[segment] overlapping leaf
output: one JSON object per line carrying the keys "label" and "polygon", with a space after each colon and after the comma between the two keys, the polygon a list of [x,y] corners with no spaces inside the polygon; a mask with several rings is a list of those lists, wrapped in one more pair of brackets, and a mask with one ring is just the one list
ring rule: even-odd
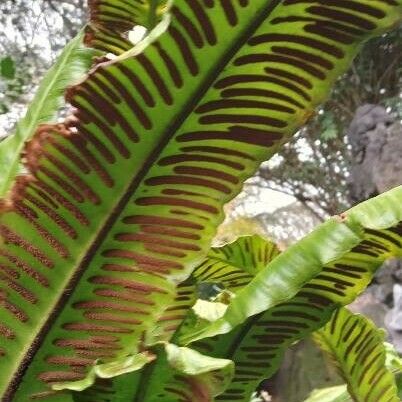
{"label": "overlapping leaf", "polygon": [[314,338],[323,351],[327,353],[346,382],[350,394],[354,402],[399,402],[398,391],[395,382],[395,378],[391,371],[386,367],[386,351],[383,343],[385,335],[384,331],[377,329],[375,325],[365,317],[353,314],[343,307],[335,312],[326,326],[315,333]]}
{"label": "overlapping leaf", "polygon": [[[273,307],[249,320],[248,324],[240,326],[235,332],[215,337],[211,341],[202,340],[208,349],[201,349],[205,354],[207,350],[214,356],[223,356],[234,360],[236,364],[234,380],[226,392],[216,400],[237,401],[249,401],[252,392],[262,379],[271,377],[279,367],[285,350],[295,342],[305,337],[322,326],[329,320],[338,306],[350,303],[367,286],[376,270],[385,259],[402,254],[402,228],[401,224],[402,212],[400,205],[402,198],[402,186],[382,196],[364,203],[341,216],[321,226],[311,234],[277,258],[236,296],[223,319],[218,321],[221,330],[233,327],[252,311],[258,313],[272,303]],[[295,296],[287,301],[281,302],[296,290]],[[211,324],[208,329],[216,330],[218,324]],[[227,347],[232,351],[229,355],[224,353]],[[242,318],[232,314],[236,311]]]}
{"label": "overlapping leaf", "polygon": [[231,243],[221,247],[211,248],[206,259],[193,271],[192,276],[178,287],[174,303],[167,308],[153,334],[156,340],[170,340],[188,314],[190,309],[198,299],[208,300],[222,290],[236,293],[253,279],[256,273],[263,268],[278,255],[279,251],[275,244],[257,235],[241,237]]}
{"label": "overlapping leaf", "polygon": [[[256,276],[252,282],[240,291],[229,307],[223,318],[204,328],[194,329],[182,337],[182,342],[190,342],[208,336],[226,333],[249,317],[265,310],[274,311],[273,307],[278,308],[306,303],[306,309],[310,305],[310,309],[319,308],[321,315],[325,311],[329,312],[338,306],[348,304],[367,286],[375,272],[386,259],[402,256],[402,209],[400,204],[402,197],[402,185],[390,191],[363,203],[321,225],[310,234],[284,252]],[[293,338],[284,331],[283,340]],[[318,321],[314,319],[311,323],[314,327]]]}
{"label": "overlapping leaf", "polygon": [[[174,304],[168,308],[159,321],[154,333],[155,341],[174,339],[176,330],[185,322],[185,318],[194,317],[190,309],[198,297],[203,297],[207,299],[214,294],[205,291],[215,285],[219,289],[235,293],[250,281],[256,273],[280,253],[273,243],[256,235],[242,237],[233,242],[222,247],[212,248],[204,262],[195,269],[190,279],[179,286]],[[170,401],[179,401],[183,398],[188,398],[189,401],[199,397],[198,392],[191,379],[183,375],[177,378],[170,372],[162,353],[151,366],[146,368],[143,372],[124,376],[108,381],[98,380],[94,386],[75,397],[81,402],[88,402],[95,398],[98,402],[106,398],[114,402],[135,399],[141,395],[143,401],[152,401],[156,394],[155,387]],[[221,343],[200,344],[196,348],[204,354],[220,359],[229,359],[233,357],[227,351],[234,347],[233,342],[238,338],[237,334],[229,339],[225,338]],[[214,396],[205,394],[205,398]],[[250,329],[249,322],[246,327]]]}
{"label": "overlapping leaf", "polygon": [[78,111],[66,124],[42,128],[28,146],[27,159],[28,176],[19,179],[0,219],[3,244],[0,249],[1,317],[0,391],[11,401],[46,395],[49,401],[66,401],[67,395],[47,395],[53,382],[80,380],[95,361],[119,358],[146,348],[152,338],[150,332],[174,297],[177,284],[185,280],[206,254],[217,224],[222,220],[222,206],[240,190],[243,181],[305,122],[317,104],[323,100],[335,79],[344,71],[363,40],[392,26],[400,19],[401,3],[393,0],[311,2],[288,0],[268,2],[264,0],[229,2],[177,0],[172,10],[172,22],[167,32],[138,56],[99,65],[83,83],[71,89],[68,98]]}

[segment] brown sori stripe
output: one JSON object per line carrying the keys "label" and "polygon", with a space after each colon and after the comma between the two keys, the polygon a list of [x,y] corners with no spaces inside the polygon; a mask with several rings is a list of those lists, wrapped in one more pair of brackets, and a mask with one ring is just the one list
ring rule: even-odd
{"label": "brown sori stripe", "polygon": [[233,0],[220,0],[221,7],[223,8],[226,18],[228,22],[231,26],[235,26],[238,24],[238,20],[236,11],[233,5]]}
{"label": "brown sori stripe", "polygon": [[126,76],[129,81],[135,88],[142,97],[147,106],[153,107],[157,104],[151,94],[136,73],[126,66],[127,65],[123,62],[113,66],[114,67],[119,70],[122,74]]}
{"label": "brown sori stripe", "polygon": [[176,219],[159,216],[150,216],[134,215],[132,216],[128,216],[123,219],[123,222],[127,224],[138,224],[159,225],[163,225],[175,227],[187,228],[197,230],[202,230],[205,228],[198,224],[193,222],[180,219]]}
{"label": "brown sori stripe", "polygon": [[[101,119],[88,109],[82,108],[82,105],[76,105],[81,108],[77,112],[78,117],[81,121],[77,124],[77,129],[84,132],[85,128],[89,131],[92,131],[89,124],[94,124],[106,137],[123,158],[129,159],[130,155],[130,152],[113,131],[108,125],[104,123]],[[84,126],[87,125],[87,127]]]}
{"label": "brown sori stripe", "polygon": [[321,70],[306,62],[298,59],[286,56],[274,54],[256,53],[258,54],[251,54],[239,57],[234,61],[234,65],[238,66],[242,66],[250,64],[261,63],[268,63],[270,62],[283,64],[290,65],[308,73],[312,76],[323,81],[326,77],[325,73]]}
{"label": "brown sori stripe", "polygon": [[278,128],[283,128],[287,126],[287,123],[284,121],[279,119],[266,116],[259,115],[255,115],[231,114],[215,114],[213,115],[209,115],[203,116],[199,118],[199,123],[203,125],[216,124],[255,124],[268,126]]}
{"label": "brown sori stripe", "polygon": [[220,99],[222,100],[211,101],[200,106],[194,111],[197,113],[206,113],[218,110],[227,109],[233,109],[256,108],[266,110],[272,110],[284,113],[292,114],[295,113],[295,110],[285,106],[278,104],[247,99],[248,100],[228,99]]}
{"label": "brown sori stripe", "polygon": [[[16,202],[14,206],[15,206],[15,210],[19,215],[27,220],[33,227],[37,232],[61,257],[65,258],[69,258],[69,252],[67,248],[60,242],[42,225],[38,223],[36,219],[35,212],[27,205],[23,202]],[[50,259],[46,259],[40,262],[49,268],[54,268],[54,264]]]}
{"label": "brown sori stripe", "polygon": [[85,142],[81,141],[82,136],[74,136],[70,138],[70,142],[83,157],[106,186],[110,188],[114,186],[114,181],[105,168],[97,159],[87,148]]}
{"label": "brown sori stripe", "polygon": [[[147,115],[145,111],[123,84],[112,74],[110,74],[108,70],[103,70],[104,76],[113,87],[117,89],[122,98],[124,99],[139,121],[145,129],[152,129],[152,123],[150,119]],[[139,137],[133,128],[128,122],[124,116],[123,116],[117,120],[123,129],[126,130],[129,137],[132,141],[137,142],[139,141]],[[115,113],[118,114],[117,110]],[[110,110],[115,110],[114,108]]]}
{"label": "brown sori stripe", "polygon": [[215,163],[229,167],[233,169],[241,171],[245,169],[244,165],[237,162],[234,162],[230,160],[210,156],[194,154],[178,154],[171,156],[165,157],[158,161],[158,166],[167,166],[181,163],[186,162],[204,162]]}
{"label": "brown sori stripe", "polygon": [[397,239],[389,234],[388,234],[383,231],[376,230],[370,229],[365,229],[365,233],[366,233],[369,235],[383,239],[393,244],[398,247],[402,246],[401,245],[401,241],[402,239],[398,241],[398,239]]}
{"label": "brown sori stripe", "polygon": [[154,84],[155,87],[158,91],[161,96],[164,100],[166,104],[171,105],[173,101],[172,95],[166,85],[164,80],[154,65],[143,52],[141,54],[137,56],[137,59],[143,67],[143,68],[146,73],[150,78]]}
{"label": "brown sori stripe", "polygon": [[213,214],[218,214],[218,210],[217,208],[207,204],[199,202],[171,197],[158,197],[145,197],[137,199],[135,202],[138,205],[144,206],[155,205],[178,206],[186,207],[187,208],[194,209],[207,212]]}
{"label": "brown sori stripe", "polygon": [[193,23],[179,8],[175,7],[172,8],[172,13],[177,21],[184,29],[190,37],[194,45],[198,48],[202,48],[204,45],[204,41],[200,33],[196,27]]}
{"label": "brown sori stripe", "polygon": [[108,163],[114,163],[117,159],[115,157],[105,145],[105,144],[98,139],[92,132],[82,125],[81,125],[79,129],[80,131],[80,135],[70,137],[70,140],[78,145],[78,147],[83,147],[87,148],[87,143],[91,144]]}
{"label": "brown sori stripe", "polygon": [[[124,132],[131,141],[138,142],[139,136],[118,109],[93,86],[93,90],[88,91],[78,87],[75,92],[90,104],[93,112],[97,113],[100,118],[106,120],[112,127],[116,122],[123,128]],[[136,107],[141,110],[136,103],[133,106],[133,99],[129,96],[127,99],[127,93],[124,92],[123,88],[118,88],[128,104],[133,107]],[[149,129],[151,124],[147,119],[144,123],[139,117],[140,122]],[[144,117],[143,113],[136,112],[137,116]],[[87,81],[88,86],[92,86],[91,80]]]}
{"label": "brown sori stripe", "polygon": [[212,177],[218,179],[234,184],[239,184],[239,178],[233,175],[215,169],[199,167],[200,166],[192,166],[178,166],[174,168],[174,171],[179,174],[189,175],[200,176]]}
{"label": "brown sori stripe", "polygon": [[164,62],[175,86],[180,89],[183,85],[183,80],[180,72],[176,65],[172,59],[166,51],[161,47],[160,43],[156,43],[155,46],[161,58]]}
{"label": "brown sori stripe", "polygon": [[303,45],[309,48],[317,49],[327,54],[335,57],[339,59],[344,57],[345,55],[343,50],[335,46],[311,37],[302,36],[298,36],[291,34],[287,34],[269,33],[267,34],[262,34],[254,37],[250,39],[249,44],[253,46],[265,43],[277,42],[281,42],[292,43]]}
{"label": "brown sori stripe", "polygon": [[38,181],[30,186],[36,190],[36,186],[40,187],[44,191],[56,200],[61,205],[72,214],[72,216],[76,218],[81,225],[87,226],[89,225],[89,221],[87,217],[73,204],[66,198],[57,191],[52,187],[42,181]]}
{"label": "brown sori stripe", "polygon": [[200,247],[195,244],[191,243],[186,243],[155,236],[149,234],[141,233],[120,233],[115,236],[115,240],[126,242],[138,241],[144,243],[149,243],[160,244],[166,246],[185,250],[200,251]]}
{"label": "brown sori stripe", "polygon": [[225,194],[230,194],[232,189],[220,183],[210,180],[206,180],[206,179],[189,176],[160,176],[152,178],[146,180],[146,184],[151,186],[171,184],[184,185],[182,184],[188,185],[199,186],[219,191]]}
{"label": "brown sori stripe", "polygon": [[64,231],[70,238],[75,239],[77,238],[77,232],[61,215],[56,212],[51,208],[40,201],[35,197],[32,194],[26,193],[26,199],[34,205],[44,213]]}
{"label": "brown sori stripe", "polygon": [[59,143],[54,142],[50,145],[52,146],[59,151],[61,155],[66,156],[68,160],[69,159],[71,163],[75,165],[81,172],[85,174],[89,174],[91,170],[84,160],[83,160],[74,152],[70,149],[63,145]]}
{"label": "brown sori stripe", "polygon": [[353,14],[330,8],[319,6],[312,6],[307,8],[307,12],[324,17],[326,17],[332,20],[343,22],[357,27],[357,28],[370,31],[376,29],[376,24],[366,19]]}
{"label": "brown sori stripe", "polygon": [[[103,80],[100,78],[106,74],[106,70],[100,66],[98,69],[98,74],[92,74],[90,79],[113,103],[120,103],[121,99],[118,92],[115,91],[115,88],[111,88],[107,83],[108,77],[105,76],[106,80]],[[89,81],[84,81],[81,85],[85,90],[90,92],[92,91],[91,87],[94,88],[94,84],[90,85]]]}
{"label": "brown sori stripe", "polygon": [[183,134],[178,137],[178,142],[198,141],[215,139],[240,142],[267,147],[271,147],[274,143],[282,138],[282,133],[271,131],[261,130],[240,126],[232,126],[228,132],[224,131],[205,131],[191,132]]}
{"label": "brown sori stripe", "polygon": [[85,198],[92,202],[93,204],[98,205],[100,204],[100,198],[92,189],[89,184],[88,184],[83,180],[63,162],[58,159],[46,151],[44,153],[49,161],[56,167],[59,172],[65,176],[68,180],[68,182],[74,184],[74,188],[71,184],[70,187],[75,189],[75,191],[80,192],[85,196]]}
{"label": "brown sori stripe", "polygon": [[320,56],[298,49],[288,47],[284,46],[273,46],[272,48],[273,52],[292,57],[305,61],[306,59],[310,63],[318,66],[328,70],[332,70],[334,68],[334,64],[326,59]]}
{"label": "brown sori stripe", "polygon": [[288,96],[275,91],[258,88],[235,88],[231,89],[226,89],[221,92],[221,96],[225,98],[238,97],[243,97],[241,96],[250,97],[262,97],[274,99],[286,102],[295,106],[302,109],[304,108],[304,105],[299,102]]}
{"label": "brown sori stripe", "polygon": [[191,152],[199,152],[216,154],[232,156],[238,157],[249,160],[256,160],[253,157],[243,152],[238,151],[226,148],[207,146],[190,146],[188,147],[184,147],[180,148],[181,151],[186,153]]}
{"label": "brown sori stripe", "polygon": [[[236,84],[249,83],[254,82],[273,83],[286,88],[301,96],[307,101],[311,101],[311,96],[306,92],[302,89],[295,85],[287,81],[277,78],[274,74],[273,76],[259,75],[254,75],[242,74],[240,75],[233,75],[222,79],[217,82],[214,86],[219,89],[230,87]],[[240,90],[241,88],[237,89]]]}
{"label": "brown sori stripe", "polygon": [[[12,290],[14,291],[20,296],[31,304],[36,304],[38,299],[37,298],[34,293],[19,284],[13,280],[4,275],[0,273],[0,279],[7,287],[9,291]],[[0,335],[1,333],[1,327],[0,329]]]}
{"label": "brown sori stripe", "polygon": [[[205,36],[207,40],[210,45],[215,45],[217,42],[217,40],[214,28],[211,23],[207,14],[202,6],[199,2],[199,0],[185,0],[188,6],[192,11],[196,17],[202,28]],[[231,0],[226,0],[229,1]]]}
{"label": "brown sori stripe", "polygon": [[344,44],[348,45],[354,43],[355,39],[354,36],[335,30],[323,23],[318,24],[313,24],[307,25],[303,28],[306,32],[316,34],[322,37]]}
{"label": "brown sori stripe", "polygon": [[172,38],[176,44],[189,71],[195,77],[199,72],[199,68],[189,45],[186,39],[178,29],[171,24],[168,30]]}

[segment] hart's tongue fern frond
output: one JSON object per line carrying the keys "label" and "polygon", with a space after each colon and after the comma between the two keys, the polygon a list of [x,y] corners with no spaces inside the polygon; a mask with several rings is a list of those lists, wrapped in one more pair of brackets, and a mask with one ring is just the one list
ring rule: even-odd
{"label": "hart's tongue fern frond", "polygon": [[[388,29],[400,20],[401,1],[389,0],[344,1],[258,0],[249,1],[177,0],[170,10],[171,22],[166,32],[135,57],[120,58],[97,65],[82,82],[69,90],[67,98],[76,110],[64,124],[41,127],[27,147],[26,158],[27,175],[17,179],[8,198],[3,202],[0,229],[2,240],[0,248],[1,323],[0,330],[0,391],[6,400],[22,401],[42,397],[51,402],[72,400],[70,394],[52,394],[51,384],[83,379],[96,360],[108,361],[146,350],[149,346],[152,330],[175,296],[176,288],[206,256],[216,227],[223,219],[222,206],[239,192],[244,181],[305,123],[317,105],[325,99],[333,83],[346,69],[363,41]],[[127,29],[138,22],[129,17],[139,1],[98,0],[93,2],[93,21],[103,29]]]}

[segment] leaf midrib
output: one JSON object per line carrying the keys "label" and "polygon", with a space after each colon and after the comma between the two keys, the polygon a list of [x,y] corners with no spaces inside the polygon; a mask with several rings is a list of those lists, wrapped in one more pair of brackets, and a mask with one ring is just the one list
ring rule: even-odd
{"label": "leaf midrib", "polygon": [[147,174],[150,168],[158,160],[159,156],[185,121],[189,117],[224,69],[236,54],[247,42],[252,35],[262,24],[269,16],[272,12],[281,2],[281,0],[272,0],[269,5],[262,6],[263,10],[255,13],[257,16],[247,27],[230,49],[216,62],[216,68],[210,71],[194,93],[191,101],[187,103],[183,110],[167,128],[161,136],[161,140],[151,153],[149,157],[127,188],[127,189],[114,208],[109,217],[100,229],[94,240],[87,250],[64,289],[53,310],[37,334],[18,367],[4,394],[10,402],[15,395],[27,370],[60,313],[67,303],[74,291],[69,293],[68,289],[75,289],[80,280],[100,246],[106,238],[110,230],[126,207],[135,191],[139,186]]}

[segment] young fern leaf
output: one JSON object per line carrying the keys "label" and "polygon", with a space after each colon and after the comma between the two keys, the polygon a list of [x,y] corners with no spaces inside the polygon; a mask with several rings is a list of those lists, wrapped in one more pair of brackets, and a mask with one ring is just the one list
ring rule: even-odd
{"label": "young fern leaf", "polygon": [[87,48],[83,46],[83,33],[81,32],[67,44],[55,64],[47,73],[41,82],[34,98],[30,104],[26,113],[25,117],[21,119],[17,125],[15,133],[11,135],[0,143],[0,198],[4,198],[6,194],[10,189],[21,167],[22,152],[24,148],[25,142],[30,140],[40,125],[46,123],[53,122],[59,111],[62,104],[65,91],[68,86],[77,82],[90,68],[95,51]]}
{"label": "young fern leaf", "polygon": [[348,390],[354,402],[400,402],[394,376],[386,366],[386,352],[384,344],[385,332],[377,328],[372,322],[363,316],[353,314],[343,307],[335,311],[327,325],[315,333],[313,337],[324,352],[326,352],[336,366],[347,384]]}
{"label": "young fern leaf", "polygon": [[[27,148],[27,176],[18,179],[0,217],[0,229],[3,243],[0,247],[1,318],[0,391],[7,401],[21,401],[42,397],[51,402],[72,400],[70,394],[51,394],[51,384],[83,379],[97,360],[108,361],[146,350],[153,338],[151,333],[166,307],[172,303],[177,285],[185,280],[206,255],[216,227],[223,219],[222,206],[239,192],[243,181],[253,174],[261,162],[269,158],[312,114],[315,106],[324,100],[336,78],[345,71],[363,41],[390,28],[400,20],[402,8],[401,0],[323,1],[276,0],[224,1],[177,0],[171,10],[172,20],[168,30],[139,56],[99,64],[82,83],[70,89],[67,97],[76,109],[73,117],[61,125],[41,127]],[[237,315],[241,320],[253,312]],[[394,217],[392,207],[385,217]]]}

